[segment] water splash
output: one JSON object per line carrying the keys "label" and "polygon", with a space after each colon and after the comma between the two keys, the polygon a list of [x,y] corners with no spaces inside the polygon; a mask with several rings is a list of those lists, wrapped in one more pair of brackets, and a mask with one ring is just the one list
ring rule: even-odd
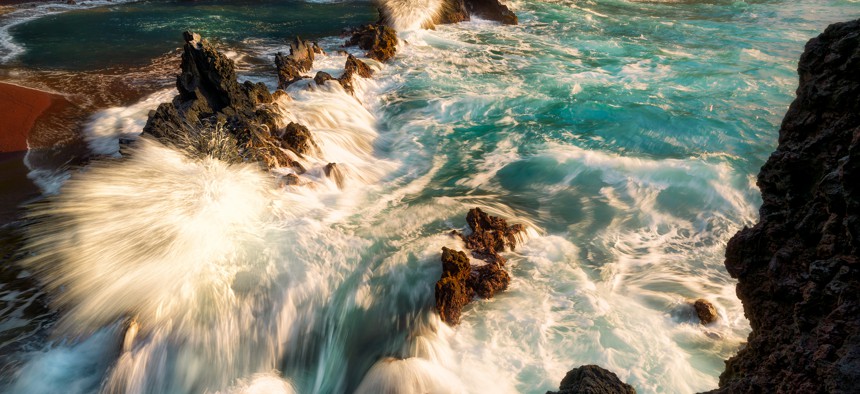
{"label": "water splash", "polygon": [[376,2],[382,16],[391,23],[394,28],[399,31],[407,31],[430,27],[433,25],[433,21],[442,10],[445,5],[442,0],[431,0],[427,1],[415,0],[380,0]]}

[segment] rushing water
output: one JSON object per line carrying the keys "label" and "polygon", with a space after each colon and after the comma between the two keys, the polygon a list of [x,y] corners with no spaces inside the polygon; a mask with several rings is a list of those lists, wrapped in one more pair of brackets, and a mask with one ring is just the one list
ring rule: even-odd
{"label": "rushing water", "polygon": [[[539,393],[554,388],[569,368],[590,363],[603,365],[641,392],[687,393],[715,388],[725,360],[741,346],[749,329],[722,260],[726,241],[741,227],[755,222],[760,201],[753,178],[776,142],[776,130],[796,87],[795,66],[804,42],[831,22],[860,16],[860,4],[852,1],[660,1],[509,1],[521,20],[520,26],[502,26],[480,20],[431,30],[402,30],[398,57],[386,65],[370,62],[377,70],[373,80],[361,80],[354,98],[335,85],[310,90],[305,82],[292,86],[282,116],[309,126],[322,151],[305,159],[304,186],[278,186],[276,176],[251,165],[231,166],[214,159],[196,161],[146,138],[124,153],[125,160],[102,161],[74,174],[50,202],[36,206],[26,267],[38,272],[60,315],[48,338],[13,356],[23,360],[7,389],[13,392],[296,392],[300,393],[463,392]],[[471,303],[458,327],[444,326],[433,313],[433,287],[440,274],[439,253],[443,246],[463,248],[448,232],[465,227],[464,213],[474,205],[528,226],[527,240],[509,258],[512,286],[494,299]],[[240,18],[192,18],[189,27],[223,35],[224,49],[237,50],[243,78],[275,85],[273,72],[262,65],[286,45],[271,34],[290,22],[293,2],[265,3],[284,15],[252,21]],[[178,4],[150,2],[51,16],[59,34],[46,24],[34,48],[47,41],[68,51],[83,50],[59,28],[84,20],[127,27],[130,38],[147,24],[122,25],[124,13],[137,13],[136,20],[163,20]],[[107,109],[95,115],[85,131],[92,150],[102,154],[117,152],[116,138],[134,136],[143,126],[147,111],[173,94],[164,90],[130,107]],[[686,302],[700,296],[714,301],[722,319],[710,327],[699,326]],[[321,39],[328,52],[314,67],[338,75],[345,59],[339,37]],[[357,4],[305,4],[307,15],[334,18]],[[209,15],[251,15],[244,1],[207,4]],[[346,177],[342,188],[324,175],[323,166],[336,161]],[[25,49],[35,28],[23,24],[12,30],[12,39]],[[101,40],[88,49],[100,54],[110,42]],[[24,52],[18,61],[39,63],[34,53]]]}

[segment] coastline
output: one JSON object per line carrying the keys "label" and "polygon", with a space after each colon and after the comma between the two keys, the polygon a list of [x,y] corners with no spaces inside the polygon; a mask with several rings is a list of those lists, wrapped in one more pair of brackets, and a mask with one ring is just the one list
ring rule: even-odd
{"label": "coastline", "polygon": [[68,105],[68,101],[60,95],[6,82],[0,82],[0,118],[5,119],[0,125],[0,153],[8,153],[28,150],[28,140],[39,120],[49,116]]}

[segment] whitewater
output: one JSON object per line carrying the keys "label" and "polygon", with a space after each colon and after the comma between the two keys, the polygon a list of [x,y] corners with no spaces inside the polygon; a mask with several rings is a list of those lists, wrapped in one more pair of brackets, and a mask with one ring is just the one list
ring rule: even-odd
{"label": "whitewater", "polygon": [[[586,363],[604,366],[642,393],[689,393],[716,388],[724,361],[741,347],[750,329],[722,261],[726,243],[736,231],[755,222],[761,201],[753,178],[776,144],[776,130],[796,87],[795,62],[805,40],[828,23],[860,13],[856,2],[659,2],[655,1],[506,1],[521,20],[515,27],[480,20],[426,29],[435,1],[408,8],[409,2],[393,1],[400,42],[396,59],[386,65],[366,58],[357,48],[342,48],[343,37],[325,37],[318,41],[328,54],[317,57],[313,70],[340,75],[348,51],[364,59],[375,71],[373,79],[358,79],[354,96],[333,82],[317,87],[310,79],[292,85],[278,103],[282,120],[307,125],[320,150],[298,159],[306,170],[297,186],[283,182],[291,167],[266,171],[254,163],[230,164],[215,157],[196,158],[140,134],[151,109],[173,97],[173,88],[156,92],[133,105],[105,109],[93,115],[83,133],[92,152],[105,157],[81,169],[43,177],[34,173],[50,198],[29,208],[28,257],[20,263],[38,277],[58,315],[47,338],[14,356],[21,364],[2,391],[16,393],[476,393],[539,393],[555,389],[567,370]],[[457,327],[446,326],[434,312],[434,285],[441,273],[441,247],[466,249],[450,232],[466,229],[465,214],[473,206],[527,227],[523,245],[505,254],[512,279],[509,289],[492,299],[472,302]],[[218,46],[238,63],[241,79],[276,87],[275,73],[253,66],[288,48],[283,41],[251,37],[234,48]],[[716,305],[721,319],[711,325],[701,326],[688,302],[706,297]],[[343,181],[326,176],[326,164],[336,162]],[[26,43],[7,44],[10,59],[26,49]]]}

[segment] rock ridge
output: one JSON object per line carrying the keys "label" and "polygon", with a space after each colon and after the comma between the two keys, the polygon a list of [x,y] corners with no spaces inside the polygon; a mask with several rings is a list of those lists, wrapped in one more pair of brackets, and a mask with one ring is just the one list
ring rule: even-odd
{"label": "rock ridge", "polygon": [[779,131],[779,146],[761,169],[758,180],[763,200],[759,221],[754,227],[743,229],[730,240],[727,247],[725,265],[731,276],[738,279],[737,292],[752,328],[747,345],[728,361],[716,393],[765,392],[822,393],[852,393],[860,387],[860,244],[860,83],[860,20],[831,25],[820,35],[807,43],[798,65],[799,85],[796,98],[789,108]]}

